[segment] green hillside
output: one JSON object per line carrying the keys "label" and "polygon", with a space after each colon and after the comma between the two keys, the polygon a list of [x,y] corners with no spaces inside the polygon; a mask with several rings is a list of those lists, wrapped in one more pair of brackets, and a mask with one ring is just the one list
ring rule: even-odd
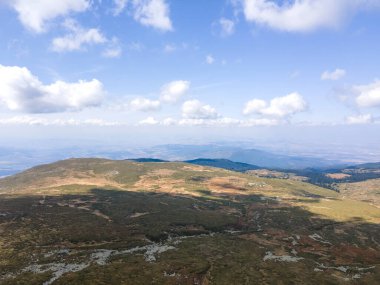
{"label": "green hillside", "polygon": [[264,178],[227,170],[184,163],[120,161],[101,159],[72,159],[35,167],[20,174],[0,179],[0,284],[223,284],[279,284],[279,279],[284,284],[377,284],[380,277],[380,248],[378,239],[380,215],[378,205],[343,198],[339,193],[300,181]]}

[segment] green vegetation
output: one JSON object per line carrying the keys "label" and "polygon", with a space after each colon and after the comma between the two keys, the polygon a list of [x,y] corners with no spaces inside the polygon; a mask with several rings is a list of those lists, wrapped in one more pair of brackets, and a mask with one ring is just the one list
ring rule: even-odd
{"label": "green vegetation", "polygon": [[208,166],[221,168],[236,171],[243,172],[256,169],[259,169],[260,167],[253,165],[245,163],[230,161],[232,160],[222,159],[208,159],[200,158],[198,159],[185,161],[188,163],[204,166]]}
{"label": "green vegetation", "polygon": [[368,203],[343,198],[339,193],[300,181],[263,178],[237,172],[182,163],[147,163],[93,159],[72,159],[34,168],[23,173],[0,180],[0,284],[219,284],[278,284],[280,279],[283,284],[378,284],[380,252],[378,236],[379,231],[380,209]]}

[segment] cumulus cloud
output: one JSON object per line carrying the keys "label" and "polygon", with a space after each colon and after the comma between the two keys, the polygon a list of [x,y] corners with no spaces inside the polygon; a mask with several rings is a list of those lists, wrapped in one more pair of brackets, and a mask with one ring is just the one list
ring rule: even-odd
{"label": "cumulus cloud", "polygon": [[164,48],[164,52],[166,53],[170,53],[175,51],[177,50],[177,46],[173,44],[165,44]]}
{"label": "cumulus cloud", "polygon": [[[272,119],[256,119],[242,120],[225,117],[221,117],[213,119],[193,119],[183,118],[178,120],[170,117],[160,120],[156,119],[153,117],[148,117],[136,123],[139,126],[176,126],[199,127],[241,127],[274,126],[281,124],[280,120]],[[35,116],[31,116],[19,116],[0,118],[0,125],[7,126],[9,125],[14,126],[20,125],[33,126],[55,126],[59,127],[72,126],[88,126],[105,127],[128,126],[128,122],[113,121],[109,121],[97,118],[82,119],[66,118],[50,118]]]}
{"label": "cumulus cloud", "polygon": [[84,12],[89,8],[91,4],[91,0],[61,0],[57,1],[45,0],[4,0],[18,13],[18,17],[22,24],[28,29],[35,32],[41,33],[47,30],[46,23],[58,17],[65,16],[71,13],[78,12]]}
{"label": "cumulus cloud", "polygon": [[169,103],[174,103],[176,102],[184,96],[190,88],[190,83],[189,81],[181,80],[176,80],[178,81],[173,81],[164,85],[161,89],[161,94],[160,99],[162,102]]}
{"label": "cumulus cloud", "polygon": [[145,48],[145,47],[142,43],[136,42],[132,42],[127,46],[128,50],[136,52],[140,52],[144,50]]}
{"label": "cumulus cloud", "polygon": [[351,14],[360,9],[376,5],[379,6],[379,2],[374,0],[317,0],[307,0],[285,1],[281,4],[273,0],[236,0],[241,4],[246,20],[258,24],[267,26],[274,29],[292,32],[305,32],[315,30],[321,28],[338,28],[345,20]]}
{"label": "cumulus cloud", "polygon": [[259,99],[254,99],[247,102],[243,111],[244,116],[245,115],[249,115],[253,113],[260,113],[263,109],[267,108],[267,102],[263,100]]}
{"label": "cumulus cloud", "polygon": [[164,31],[173,31],[172,23],[170,17],[170,11],[168,3],[164,0],[113,0],[114,4],[113,12],[114,16],[120,15],[123,11],[127,9],[137,22],[145,26],[152,27],[159,30]]}
{"label": "cumulus cloud", "polygon": [[104,50],[102,54],[102,56],[106,57],[107,58],[119,58],[121,56],[122,52],[122,48],[119,46],[115,46],[113,47],[109,47]]}
{"label": "cumulus cloud", "polygon": [[138,124],[141,125],[158,125],[160,122],[153,117],[149,117],[145,119],[140,121]]}
{"label": "cumulus cloud", "polygon": [[380,80],[376,80],[376,81],[370,84],[366,85],[361,85],[355,86],[353,87],[354,93],[358,94],[357,95],[356,100],[357,105],[362,108],[380,107]]}
{"label": "cumulus cloud", "polygon": [[177,124],[175,123],[177,123],[175,119],[168,117],[169,118],[164,118],[166,119],[162,120],[161,124],[165,126],[172,126]]}
{"label": "cumulus cloud", "polygon": [[211,55],[207,55],[206,58],[206,60],[205,60],[207,64],[213,64],[215,62],[215,58]]}
{"label": "cumulus cloud", "polygon": [[206,105],[202,103],[198,100],[191,100],[184,102],[182,106],[182,116],[186,119],[214,119],[218,117],[218,114],[215,108],[211,107],[210,105]]}
{"label": "cumulus cloud", "polygon": [[241,121],[240,125],[246,127],[265,126],[276,126],[281,124],[281,121],[277,119],[269,118],[260,118],[258,119],[250,119]]}
{"label": "cumulus cloud", "polygon": [[138,111],[148,112],[149,111],[155,111],[159,109],[160,109],[161,105],[160,101],[156,100],[152,100],[144,98],[137,98],[133,100],[132,100],[129,105],[133,110]]}
{"label": "cumulus cloud", "polygon": [[162,31],[169,31],[173,30],[172,24],[171,20],[169,16],[170,11],[169,10],[169,6],[165,0],[132,0],[133,10],[133,15],[135,20],[143,25],[155,28]]}
{"label": "cumulus cloud", "polygon": [[190,81],[179,80],[177,81],[173,81],[166,84],[161,87],[161,93],[159,99],[155,100],[148,99],[142,97],[134,99],[127,104],[130,109],[137,111],[141,111],[146,112],[159,110],[164,103],[175,103],[179,101],[186,93],[190,87]]}
{"label": "cumulus cloud", "polygon": [[267,118],[255,119],[241,120],[233,118],[226,117],[208,118],[185,118],[179,119],[167,118],[162,120],[158,120],[152,117],[148,117],[138,123],[138,125],[163,126],[176,126],[199,127],[233,127],[231,126],[240,127],[246,127],[269,126],[275,126],[281,124],[281,121],[276,119],[265,119]]}
{"label": "cumulus cloud", "polygon": [[6,66],[0,65],[0,102],[11,111],[20,111],[30,113],[46,113],[70,111],[77,111],[88,107],[100,105],[105,94],[102,83],[95,79],[88,81],[80,80],[75,83],[69,83],[62,81],[57,81],[49,85],[45,85],[25,67],[11,66]]}
{"label": "cumulus cloud", "polygon": [[371,114],[361,114],[363,115],[352,116],[348,116],[346,119],[346,123],[349,124],[368,124],[373,122],[374,120]]}
{"label": "cumulus cloud", "polygon": [[339,69],[339,68],[334,71],[326,71],[322,73],[321,78],[323,80],[338,80],[342,78],[346,75],[346,71],[343,69]]}
{"label": "cumulus cloud", "polygon": [[269,102],[262,100],[258,99],[254,99],[246,103],[243,113],[245,115],[257,114],[257,115],[273,117],[284,118],[306,110],[307,108],[307,103],[300,94],[296,93],[292,93],[282,97],[278,97],[274,98]]}
{"label": "cumulus cloud", "polygon": [[125,125],[125,123],[105,121],[101,119],[87,119],[83,120],[71,119],[50,119],[38,117],[26,116],[14,116],[16,117],[4,118],[0,118],[0,125],[25,125],[34,126],[34,125],[41,126],[79,126],[83,125],[92,126],[116,126]]}
{"label": "cumulus cloud", "polygon": [[102,52],[102,56],[109,58],[117,58],[121,56],[123,51],[118,38],[114,37],[109,41],[108,40],[108,45],[106,49]]}
{"label": "cumulus cloud", "polygon": [[221,18],[219,21],[219,23],[221,30],[221,36],[228,36],[232,35],[235,31],[235,25],[234,21],[225,18]]}
{"label": "cumulus cloud", "polygon": [[221,117],[222,118],[211,119],[207,119],[197,118],[199,119],[191,118],[185,118],[178,121],[177,124],[180,126],[212,126],[219,127],[236,126],[240,125],[240,120],[231,118],[227,118]]}
{"label": "cumulus cloud", "polygon": [[83,50],[85,46],[99,44],[103,44],[107,42],[106,37],[97,29],[91,28],[93,29],[85,29],[80,26],[76,21],[71,19],[67,19],[64,23],[64,27],[70,32],[68,34],[62,37],[58,37],[53,39],[52,44],[52,50],[58,52],[75,51],[79,50]]}
{"label": "cumulus cloud", "polygon": [[128,0],[113,0],[114,4],[114,7],[113,12],[114,16],[118,16],[119,14],[123,12],[123,11],[126,7],[128,2]]}
{"label": "cumulus cloud", "polygon": [[54,126],[80,126],[84,125],[91,126],[116,126],[125,125],[125,123],[105,121],[101,119],[87,119],[83,120],[69,119],[50,119],[34,117],[14,117],[7,119],[0,119],[0,124],[26,125]]}

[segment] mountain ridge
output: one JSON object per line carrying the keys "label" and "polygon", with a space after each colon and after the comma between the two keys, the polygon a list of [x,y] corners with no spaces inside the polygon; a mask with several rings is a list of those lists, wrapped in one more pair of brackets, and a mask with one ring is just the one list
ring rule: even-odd
{"label": "mountain ridge", "polygon": [[0,180],[0,261],[1,283],[6,285],[23,284],[33,285],[54,284],[150,284],[156,279],[157,284],[214,285],[244,284],[249,277],[252,282],[276,284],[280,280],[296,280],[301,284],[310,284],[310,280],[323,284],[375,284],[380,276],[378,265],[380,246],[373,238],[379,233],[380,209],[371,203],[350,199],[336,192],[296,180],[269,178],[218,168],[179,162],[143,162],[89,158],[65,160],[39,166]]}

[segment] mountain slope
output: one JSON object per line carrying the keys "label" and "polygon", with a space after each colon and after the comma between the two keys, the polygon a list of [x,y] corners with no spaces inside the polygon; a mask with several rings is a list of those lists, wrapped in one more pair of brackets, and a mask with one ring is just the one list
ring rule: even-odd
{"label": "mountain slope", "polygon": [[371,163],[361,164],[349,167],[348,168],[365,169],[380,169],[380,162],[376,163]]}
{"label": "mountain slope", "polygon": [[380,274],[378,266],[380,248],[378,240],[380,209],[367,203],[342,198],[338,193],[299,181],[263,178],[227,170],[183,163],[147,163],[98,159],[71,159],[37,167],[0,180],[0,284],[223,284],[277,284],[281,281],[285,284],[377,284]]}
{"label": "mountain slope", "polygon": [[245,163],[230,161],[232,160],[222,159],[210,159],[200,158],[198,159],[197,159],[185,161],[187,163],[199,165],[204,166],[208,166],[226,169],[235,171],[244,172],[249,170],[253,170],[260,169],[258,166]]}

